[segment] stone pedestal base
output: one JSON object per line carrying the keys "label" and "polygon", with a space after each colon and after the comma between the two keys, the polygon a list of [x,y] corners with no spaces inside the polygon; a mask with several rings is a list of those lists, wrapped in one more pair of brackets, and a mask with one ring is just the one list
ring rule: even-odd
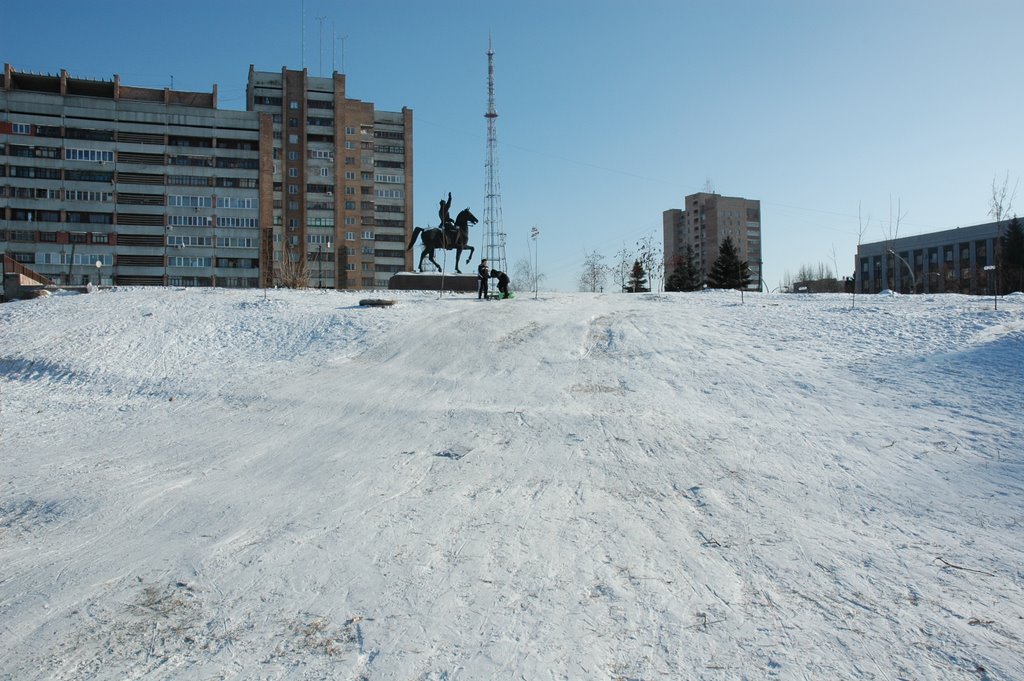
{"label": "stone pedestal base", "polygon": [[403,272],[394,274],[390,279],[387,287],[391,290],[417,290],[434,291],[467,292],[477,293],[478,289],[478,278],[476,274],[451,274]]}

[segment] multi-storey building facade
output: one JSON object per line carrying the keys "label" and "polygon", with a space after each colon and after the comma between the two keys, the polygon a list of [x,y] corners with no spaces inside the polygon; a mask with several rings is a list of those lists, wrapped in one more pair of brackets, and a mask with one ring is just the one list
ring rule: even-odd
{"label": "multi-storey building facade", "polygon": [[405,249],[412,232],[413,168],[412,110],[405,108],[400,112],[376,111],[371,103],[346,98],[344,74],[334,73],[331,78],[312,77],[305,71],[258,72],[250,65],[247,93],[247,108],[272,117],[272,143],[262,151],[273,172],[269,179],[272,199],[267,206],[264,241],[270,245],[275,280],[303,275],[315,286],[357,289],[386,287],[392,274],[412,268],[412,254]]}
{"label": "multi-storey building facade", "polygon": [[116,75],[112,81],[77,79],[63,71],[58,75],[22,74],[5,65],[0,96],[0,250],[58,283],[79,284],[89,281],[127,285],[252,286],[259,285],[260,229],[261,191],[261,140],[270,141],[271,117],[216,109],[217,91],[202,93],[124,86]]}
{"label": "multi-storey building facade", "polygon": [[1000,236],[1005,232],[1008,221],[983,224],[858,245],[856,259],[855,288],[859,293],[876,293],[887,289],[904,293],[926,293],[945,292],[986,294],[994,291],[995,271],[987,268],[997,266],[996,257]]}
{"label": "multi-storey building facade", "polygon": [[748,262],[751,274],[751,289],[761,290],[762,274],[761,221],[760,201],[736,197],[727,197],[712,193],[702,192],[686,196],[684,209],[670,209],[663,212],[664,265],[666,277],[674,270],[680,258],[686,258],[688,246],[693,254],[694,263],[701,272],[705,281],[718,255],[720,246],[726,237],[731,237],[740,259]]}
{"label": "multi-storey building facade", "polygon": [[0,89],[0,252],[61,284],[80,284],[88,281],[129,285],[235,286],[306,285],[357,289],[386,288],[392,273],[411,269],[412,253],[405,250],[412,230],[412,111],[386,112],[345,96],[345,77],[311,78],[305,70],[268,73],[249,70],[247,111],[217,110],[217,91],[201,93],[124,86],[116,75],[111,81],[19,73],[6,64]]}

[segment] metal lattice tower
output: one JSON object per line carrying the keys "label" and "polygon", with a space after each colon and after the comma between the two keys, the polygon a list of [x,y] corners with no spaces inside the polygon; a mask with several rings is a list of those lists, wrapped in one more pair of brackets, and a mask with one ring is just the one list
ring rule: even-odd
{"label": "metal lattice tower", "polygon": [[486,183],[485,192],[486,201],[483,219],[483,237],[482,256],[489,261],[490,268],[507,272],[505,253],[506,235],[503,228],[501,203],[500,184],[498,168],[496,122],[498,114],[495,108],[493,51],[489,37],[487,56],[488,62],[488,107],[485,116],[487,123],[487,152],[485,164]]}

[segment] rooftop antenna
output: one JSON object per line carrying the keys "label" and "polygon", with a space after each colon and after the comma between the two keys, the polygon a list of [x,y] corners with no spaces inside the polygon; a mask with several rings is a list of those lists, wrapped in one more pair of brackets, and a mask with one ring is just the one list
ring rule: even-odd
{"label": "rooftop antenna", "polygon": [[323,77],[323,52],[322,48],[323,44],[323,23],[328,17],[324,16],[316,17],[316,19],[319,23],[319,76]]}
{"label": "rooftop antenna", "polygon": [[336,59],[335,61],[336,49],[337,38],[336,31],[336,26],[334,21],[332,18],[332,75],[336,70]]}
{"label": "rooftop antenna", "polygon": [[302,0],[301,5],[300,30],[301,34],[301,49],[300,68],[305,68],[305,23],[304,19],[305,15],[305,2]]}
{"label": "rooftop antenna", "polygon": [[507,271],[505,264],[505,243],[506,235],[503,229],[500,188],[498,169],[496,122],[498,114],[495,108],[493,51],[489,34],[487,55],[488,63],[488,105],[485,117],[487,124],[487,148],[485,166],[486,181],[484,219],[484,234],[483,257],[487,258],[492,269]]}

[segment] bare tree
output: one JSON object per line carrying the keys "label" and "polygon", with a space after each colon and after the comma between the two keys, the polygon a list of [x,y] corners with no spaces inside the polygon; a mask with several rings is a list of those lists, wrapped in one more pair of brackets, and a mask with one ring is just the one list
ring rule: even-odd
{"label": "bare tree", "polygon": [[[639,252],[638,259],[648,276],[650,290],[655,291],[654,280],[659,279],[663,284],[664,280],[664,266],[661,246],[655,242],[653,237],[649,236],[640,240],[637,244]],[[661,292],[661,284],[657,290]]]}
{"label": "bare tree", "polygon": [[615,264],[613,267],[617,286],[617,290],[622,291],[626,290],[627,285],[633,262],[636,258],[630,250],[625,246],[617,252],[615,256]]}
{"label": "bare tree", "polygon": [[[870,222],[870,215],[865,222],[862,215],[861,205],[859,201],[858,206],[858,234],[857,249],[858,255],[863,239],[864,235]],[[860,264],[855,258],[855,265],[853,294],[851,298],[851,309],[855,308],[856,292],[857,280],[860,276],[862,289],[864,284],[863,279],[863,272],[861,271]]]}
{"label": "bare tree", "polygon": [[307,288],[309,285],[310,277],[309,272],[304,261],[281,260],[279,267],[279,281],[281,286],[285,288]]}
{"label": "bare tree", "polygon": [[[899,229],[902,221],[907,215],[901,211],[901,199],[897,197],[896,213],[894,217],[892,199],[890,194],[889,209],[889,218],[888,227],[882,225],[882,230],[886,247],[885,259],[888,265],[887,270],[889,277],[889,290],[896,290],[896,272],[902,259],[895,251],[895,243],[898,238]],[[912,279],[913,279],[913,272],[909,271]]]}
{"label": "bare tree", "polygon": [[596,292],[603,291],[604,284],[608,273],[608,269],[604,264],[604,256],[594,251],[585,256],[583,267],[579,281],[579,290],[586,292]]}
{"label": "bare tree", "polygon": [[1009,189],[1009,171],[1000,186],[993,177],[989,214],[995,222],[999,223],[1008,218],[1012,213],[1012,203],[1015,198],[1019,181],[1019,177],[1012,190]]}
{"label": "bare tree", "polygon": [[524,257],[518,260],[513,268],[513,279],[517,284],[517,289],[530,291],[539,290],[540,283],[544,281],[545,277],[543,274],[536,271],[530,258]]}

